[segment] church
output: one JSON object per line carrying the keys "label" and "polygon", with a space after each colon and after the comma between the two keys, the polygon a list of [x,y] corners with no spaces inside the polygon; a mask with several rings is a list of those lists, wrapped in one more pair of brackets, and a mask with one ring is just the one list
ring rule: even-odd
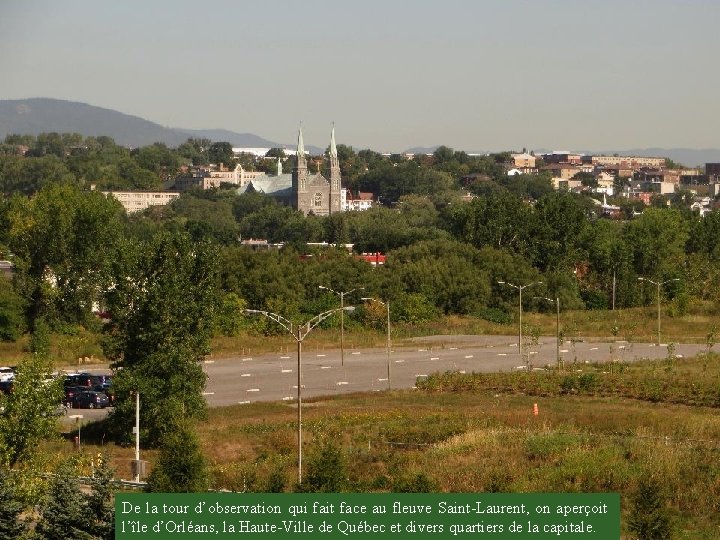
{"label": "church", "polygon": [[341,175],[335,140],[334,126],[331,132],[329,158],[329,180],[319,172],[311,173],[308,169],[301,127],[298,134],[297,155],[296,164],[291,174],[283,173],[281,162],[278,162],[278,172],[277,176],[259,175],[240,186],[237,193],[252,191],[264,193],[293,208],[302,212],[306,215],[311,214],[325,216],[341,211]]}

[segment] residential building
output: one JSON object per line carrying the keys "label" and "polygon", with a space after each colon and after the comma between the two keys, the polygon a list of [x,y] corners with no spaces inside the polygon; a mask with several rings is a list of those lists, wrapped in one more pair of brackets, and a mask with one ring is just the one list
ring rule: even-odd
{"label": "residential building", "polygon": [[553,178],[559,178],[563,180],[568,180],[574,177],[577,173],[581,171],[579,167],[575,165],[567,163],[552,163],[549,165],[547,165],[541,168],[542,171],[549,172],[552,174]]}
{"label": "residential building", "polygon": [[122,205],[127,213],[131,213],[141,211],[153,206],[163,206],[168,204],[180,196],[180,192],[166,191],[159,192],[141,191],[101,191],[106,196],[111,196],[117,199]]}
{"label": "residential building", "polygon": [[511,160],[509,164],[511,170],[518,170],[524,173],[537,173],[538,170],[536,162],[536,158],[534,155],[526,153],[522,153],[520,154],[511,154]]}
{"label": "residential building", "polygon": [[548,154],[543,154],[542,157],[543,161],[547,164],[563,164],[580,165],[583,161],[583,156],[565,151],[555,151]]}
{"label": "residential building", "polygon": [[590,157],[593,165],[605,167],[615,167],[635,169],[639,169],[644,167],[658,169],[664,167],[666,162],[665,158],[659,157],[627,156],[607,156],[598,155]]}
{"label": "residential building", "polygon": [[354,194],[349,190],[345,188],[342,188],[341,193],[341,207],[343,211],[363,211],[372,208],[373,204],[374,194],[366,192],[358,192]]}

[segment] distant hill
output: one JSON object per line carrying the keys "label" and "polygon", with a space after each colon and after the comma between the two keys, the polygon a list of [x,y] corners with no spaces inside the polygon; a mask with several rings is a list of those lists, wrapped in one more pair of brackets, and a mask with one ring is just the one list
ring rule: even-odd
{"label": "distant hill", "polygon": [[76,132],[86,136],[110,136],[120,145],[132,147],[144,146],[159,142],[175,147],[192,137],[208,138],[214,141],[226,141],[237,147],[290,147],[292,146],[266,140],[256,135],[222,130],[192,130],[180,128],[169,128],[141,118],[116,111],[82,103],[48,98],[33,98],[21,100],[0,100],[0,139],[4,139],[8,134],[20,134],[35,135],[45,132],[69,133]]}

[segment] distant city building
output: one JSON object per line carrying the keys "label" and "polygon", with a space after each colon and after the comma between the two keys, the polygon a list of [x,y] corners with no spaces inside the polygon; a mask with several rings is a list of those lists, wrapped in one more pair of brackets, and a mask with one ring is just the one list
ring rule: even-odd
{"label": "distant city building", "polygon": [[609,156],[596,155],[590,156],[591,162],[594,166],[610,167],[616,167],[634,169],[639,169],[644,167],[657,169],[665,166],[666,159],[661,157],[624,156]]}
{"label": "distant city building", "polygon": [[106,196],[111,196],[117,199],[122,205],[127,213],[131,213],[141,211],[153,206],[163,206],[168,204],[180,196],[180,193],[168,191],[157,192],[143,191],[101,191]]}
{"label": "distant city building", "polygon": [[509,176],[511,171],[518,170],[522,173],[537,173],[538,171],[536,163],[536,158],[534,155],[526,153],[519,154],[511,154],[510,170],[508,172]]}
{"label": "distant city building", "polygon": [[193,188],[208,189],[217,188],[224,184],[229,184],[238,186],[242,186],[259,177],[265,175],[265,172],[253,171],[245,171],[239,163],[234,170],[230,171],[221,166],[218,170],[212,170],[208,168],[198,168],[186,175],[177,177],[174,182],[174,188],[179,191],[186,191]]}
{"label": "distant city building", "polygon": [[710,182],[717,182],[720,178],[720,163],[706,163],[705,168],[705,172]]}

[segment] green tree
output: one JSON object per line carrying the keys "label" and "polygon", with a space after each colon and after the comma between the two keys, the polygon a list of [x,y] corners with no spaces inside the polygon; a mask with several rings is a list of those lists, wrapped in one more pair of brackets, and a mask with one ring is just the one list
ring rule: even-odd
{"label": "green tree", "polygon": [[45,499],[41,504],[39,510],[41,516],[35,528],[34,537],[40,540],[91,540],[95,538],[88,530],[88,521],[87,502],[82,492],[78,481],[68,467],[64,466],[56,475],[50,485],[49,491]]}
{"label": "green tree", "polygon": [[200,362],[209,351],[209,341],[213,331],[219,303],[217,289],[217,255],[213,247],[205,243],[192,243],[186,234],[162,232],[147,242],[128,241],[122,251],[123,257],[116,261],[114,287],[108,294],[108,306],[112,315],[103,348],[115,368],[121,368],[113,382],[117,397],[115,408],[111,415],[118,437],[128,437],[134,420],[134,401],[130,393],[140,391],[143,404],[141,411],[142,436],[148,445],[155,445],[161,441],[165,432],[174,426],[178,417],[197,418],[205,414],[205,404],[202,394],[206,378]]}
{"label": "green tree", "polygon": [[25,320],[24,316],[25,304],[24,300],[20,295],[16,293],[10,281],[3,276],[0,276],[0,340],[5,341],[15,341],[21,336],[25,328]]}
{"label": "green tree", "polygon": [[13,392],[7,395],[0,395],[0,465],[12,467],[25,459],[37,449],[37,445],[43,440],[57,436],[55,411],[60,403],[62,394],[61,382],[59,379],[51,380],[52,364],[45,355],[34,354],[20,362],[14,381]]}
{"label": "green tree", "polygon": [[103,540],[113,540],[115,536],[115,518],[114,495],[116,490],[113,477],[114,472],[109,466],[105,456],[98,454],[90,484],[91,491],[86,498],[86,528],[97,538]]}
{"label": "green tree", "polygon": [[200,447],[199,441],[188,421],[179,421],[168,431],[164,435],[160,447],[160,453],[153,469],[148,479],[147,492],[172,493],[179,493],[202,492],[208,490],[209,484],[206,461]]}
{"label": "green tree", "polygon": [[234,167],[234,155],[232,149],[232,145],[228,142],[216,142],[211,144],[208,150],[208,157],[210,162],[217,165],[222,164],[229,168]]}
{"label": "green tree", "polygon": [[669,540],[672,536],[672,526],[669,514],[664,504],[662,483],[652,478],[642,478],[640,482],[632,496],[632,508],[628,526],[629,530],[637,535],[639,540]]}
{"label": "green tree", "polygon": [[15,279],[18,291],[29,300],[28,308],[30,321],[43,314],[51,322],[85,322],[90,315],[94,301],[98,301],[111,282],[109,270],[115,255],[117,241],[122,232],[122,209],[119,203],[96,192],[84,192],[70,185],[50,185],[30,200],[13,198],[8,214],[9,228],[9,245],[16,256],[15,261],[18,273]]}
{"label": "green tree", "polygon": [[25,529],[21,516],[24,509],[22,504],[16,499],[14,490],[11,484],[9,475],[5,472],[0,470],[0,540],[15,540],[21,536]]}
{"label": "green tree", "polygon": [[310,454],[304,480],[297,488],[298,492],[321,493],[341,492],[347,488],[347,473],[345,459],[341,449],[334,443],[329,441],[324,441]]}

